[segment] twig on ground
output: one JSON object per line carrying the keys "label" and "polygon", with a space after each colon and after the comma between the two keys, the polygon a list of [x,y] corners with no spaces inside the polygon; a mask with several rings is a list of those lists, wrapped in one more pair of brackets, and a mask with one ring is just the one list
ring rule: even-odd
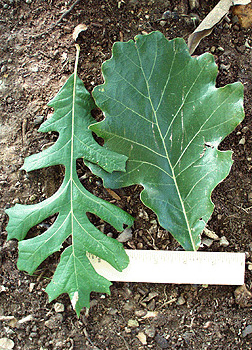
{"label": "twig on ground", "polygon": [[125,346],[127,350],[131,350],[130,349],[127,342],[123,336],[121,334],[117,333],[117,334],[124,342]]}
{"label": "twig on ground", "polygon": [[49,32],[54,29],[63,19],[64,18],[70,13],[73,9],[80,1],[81,0],[76,0],[71,6],[71,7],[62,14],[58,21],[54,24],[48,29],[45,31],[41,33],[30,36],[33,38],[37,38],[43,35],[51,33]]}

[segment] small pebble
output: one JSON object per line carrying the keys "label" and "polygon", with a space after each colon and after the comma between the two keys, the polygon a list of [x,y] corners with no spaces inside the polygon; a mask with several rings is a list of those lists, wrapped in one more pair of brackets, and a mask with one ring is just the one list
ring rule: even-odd
{"label": "small pebble", "polygon": [[16,327],[18,320],[16,318],[12,318],[14,319],[10,320],[10,323],[9,321],[8,326],[13,328]]}
{"label": "small pebble", "polygon": [[[6,291],[6,287],[2,285],[0,287],[0,293],[5,292]],[[146,313],[145,312],[145,314],[146,314]]]}
{"label": "small pebble", "polygon": [[248,200],[251,204],[252,202],[252,192],[248,193]]}
{"label": "small pebble", "polygon": [[34,119],[34,122],[33,122],[35,126],[40,125],[43,121],[43,119],[44,117],[40,115],[38,117],[37,115]]}
{"label": "small pebble", "polygon": [[20,202],[19,198],[18,197],[16,198],[12,201],[12,204],[16,204]]}
{"label": "small pebble", "polygon": [[167,22],[163,20],[162,21],[161,19],[160,24],[163,28],[165,26]]}
{"label": "small pebble", "polygon": [[32,202],[36,200],[36,195],[34,194],[30,196],[29,200]]}
{"label": "small pebble", "polygon": [[35,284],[36,283],[30,283],[29,288],[29,292],[31,293],[33,291]]}
{"label": "small pebble", "polygon": [[147,311],[146,315],[142,317],[145,319],[148,318],[154,318],[158,316],[158,312],[156,311]]}
{"label": "small pebble", "polygon": [[148,310],[153,311],[155,310],[156,304],[155,299],[152,299],[147,306]]}
{"label": "small pebble", "polygon": [[117,314],[118,312],[118,310],[113,308],[110,308],[108,312],[108,314],[113,316]]}
{"label": "small pebble", "polygon": [[226,247],[229,246],[229,243],[226,237],[224,236],[221,237],[219,242],[220,246]]}
{"label": "small pebble", "polygon": [[234,292],[235,300],[235,301],[239,306],[244,307],[250,307],[252,303],[251,298],[252,300],[252,293],[247,289],[245,283],[244,285],[237,287]]}
{"label": "small pebble", "polygon": [[179,297],[177,301],[177,305],[180,306],[184,304],[185,304],[186,301],[182,295],[180,296]]}
{"label": "small pebble", "polygon": [[147,345],[147,339],[146,335],[142,332],[139,332],[136,337],[138,338],[140,342],[144,345]]}
{"label": "small pebble", "polygon": [[1,73],[5,73],[7,70],[7,66],[5,65],[4,64],[1,68]]}
{"label": "small pebble", "polygon": [[130,311],[134,309],[134,304],[131,302],[127,302],[123,305],[123,309],[127,311]]}
{"label": "small pebble", "polygon": [[203,326],[204,329],[207,329],[211,327],[212,326],[212,322],[211,321],[207,321]]}
{"label": "small pebble", "polygon": [[222,63],[221,63],[219,67],[221,69],[219,70],[228,71],[231,65],[232,64],[228,64],[226,65]]}
{"label": "small pebble", "polygon": [[57,302],[54,304],[54,309],[56,313],[59,313],[64,312],[64,304]]}
{"label": "small pebble", "polygon": [[63,62],[67,60],[68,56],[66,52],[63,52],[61,56],[61,61]]}
{"label": "small pebble", "polygon": [[135,316],[140,317],[144,317],[147,313],[147,311],[145,310],[136,310],[135,312]]}
{"label": "small pebble", "polygon": [[127,327],[124,328],[124,329],[127,334],[131,333],[131,329]]}
{"label": "small pebble", "polygon": [[249,325],[245,327],[245,328],[242,332],[242,336],[243,338],[252,333],[252,325]]}
{"label": "small pebble", "polygon": [[127,228],[122,232],[121,232],[117,238],[118,241],[122,243],[126,242],[132,239],[132,230],[131,228]]}
{"label": "small pebble", "polygon": [[9,105],[10,104],[14,102],[14,101],[12,97],[8,97],[6,101]]}
{"label": "small pebble", "polygon": [[245,138],[246,137],[242,137],[239,142],[240,145],[244,145],[246,141]]}
{"label": "small pebble", "polygon": [[8,350],[13,349],[15,344],[14,343],[12,340],[5,337],[4,338],[0,338],[0,349],[3,350]]}
{"label": "small pebble", "polygon": [[38,66],[34,65],[33,66],[32,65],[30,69],[32,72],[36,72],[35,73],[39,71],[39,70]]}
{"label": "small pebble", "polygon": [[144,220],[149,220],[149,217],[147,213],[144,209],[140,209],[139,212],[138,216]]}
{"label": "small pebble", "polygon": [[248,262],[248,270],[251,271],[252,271],[252,263],[250,262]]}
{"label": "small pebble", "polygon": [[245,44],[244,44],[246,48],[247,48],[251,49],[251,45],[249,44],[248,39],[246,39]]}
{"label": "small pebble", "polygon": [[158,334],[155,336],[155,340],[157,344],[158,344],[161,349],[167,349],[169,346],[168,341],[162,336]]}
{"label": "small pebble", "polygon": [[147,302],[151,301],[151,300],[159,295],[158,292],[150,292],[147,297],[142,300],[143,302]]}
{"label": "small pebble", "polygon": [[132,328],[136,328],[140,326],[139,325],[138,321],[133,319],[129,319],[128,322],[128,327]]}
{"label": "small pebble", "polygon": [[162,16],[162,19],[167,19],[171,18],[172,14],[171,15],[171,11],[167,10],[169,11],[165,11]]}
{"label": "small pebble", "polygon": [[203,238],[201,241],[201,242],[204,246],[209,247],[212,245],[213,241],[212,239],[208,238]]}
{"label": "small pebble", "polygon": [[199,5],[199,0],[189,0],[189,5],[191,10],[193,10],[199,8],[200,4]]}
{"label": "small pebble", "polygon": [[146,326],[144,331],[146,335],[150,338],[154,338],[154,337],[156,333],[155,327],[150,325],[148,326]]}
{"label": "small pebble", "polygon": [[28,337],[35,338],[39,335],[35,332],[32,332],[28,335],[30,336]]}
{"label": "small pebble", "polygon": [[59,313],[54,316],[53,316],[48,320],[44,322],[46,323],[44,323],[47,328],[52,329],[57,329],[59,328],[59,324],[63,321],[63,317],[62,314]]}
{"label": "small pebble", "polygon": [[244,127],[243,127],[241,131],[244,133],[247,133],[245,132],[249,131],[249,127],[247,126],[246,126]]}

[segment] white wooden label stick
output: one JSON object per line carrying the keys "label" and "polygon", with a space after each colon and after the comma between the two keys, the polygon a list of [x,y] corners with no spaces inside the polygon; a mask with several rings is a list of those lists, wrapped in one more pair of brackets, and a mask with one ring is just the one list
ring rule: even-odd
{"label": "white wooden label stick", "polygon": [[244,283],[245,263],[245,253],[213,252],[168,251],[142,250],[126,250],[130,260],[128,267],[121,272],[119,272],[106,262],[90,254],[86,254],[98,273],[111,281],[138,282],[163,283],[190,284],[205,284],[228,285],[241,285]]}

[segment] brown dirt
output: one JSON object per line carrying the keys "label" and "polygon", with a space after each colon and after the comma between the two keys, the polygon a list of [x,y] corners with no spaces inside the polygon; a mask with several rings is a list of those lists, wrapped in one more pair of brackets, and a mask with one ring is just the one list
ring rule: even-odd
{"label": "brown dirt", "polygon": [[[25,157],[42,149],[48,143],[56,140],[56,134],[37,134],[38,126],[52,111],[45,105],[57,92],[73,71],[75,49],[71,34],[76,24],[83,23],[90,25],[88,31],[80,35],[81,53],[79,73],[89,91],[102,80],[100,68],[102,62],[110,56],[113,41],[131,39],[137,34],[159,29],[170,39],[178,36],[187,38],[194,28],[194,24],[181,14],[190,14],[187,1],[130,1],[94,0],[80,1],[58,26],[49,29],[74,2],[33,0],[0,0],[1,61],[0,89],[2,110],[0,117],[0,168],[1,202],[0,221],[1,226],[0,247],[1,275],[0,280],[0,316],[13,316],[18,320],[31,315],[31,320],[21,323],[1,321],[0,336],[14,340],[15,349],[56,349],[98,349],[102,350],[125,349],[252,349],[252,335],[243,333],[252,322],[250,293],[243,303],[234,297],[235,287],[220,286],[162,285],[155,284],[113,283],[110,297],[92,293],[91,309],[86,315],[84,309],[79,320],[72,310],[68,297],[63,295],[56,301],[65,304],[65,311],[61,314],[54,311],[55,301],[49,303],[44,290],[58,260],[57,254],[47,259],[33,277],[17,270],[17,245],[15,241],[6,242],[6,231],[7,217],[4,213],[4,209],[17,203],[30,203],[39,201],[55,192],[63,175],[62,169],[58,167],[35,171],[29,174],[19,171]],[[252,189],[251,184],[252,132],[252,86],[251,82],[252,52],[251,29],[241,29],[230,14],[231,23],[224,21],[218,25],[210,36],[202,41],[196,51],[197,55],[209,50],[213,52],[220,71],[217,82],[218,86],[241,80],[245,89],[245,120],[222,142],[221,149],[232,149],[234,162],[230,175],[215,190],[212,197],[216,207],[208,226],[220,236],[225,236],[230,244],[225,249],[215,241],[210,249],[214,251],[246,252],[247,262],[252,261],[251,223]],[[138,218],[133,227],[134,239],[126,244],[126,248],[151,249],[177,249],[177,244],[168,233],[155,225],[155,215],[141,204],[139,197],[140,187],[116,191],[122,199],[116,203]],[[79,168],[80,175],[87,171],[88,179],[84,183],[90,191],[108,200],[114,200],[102,186],[100,180],[94,176],[80,163]],[[218,1],[201,0],[201,5],[196,11],[202,20]],[[169,19],[162,27],[159,20],[166,10],[175,11],[175,4],[179,15]],[[155,318],[142,318],[138,311],[150,310],[158,312]],[[148,333],[147,345],[143,345],[136,336],[141,332]],[[251,290],[251,271],[246,269],[246,287]],[[129,318],[137,320],[139,325],[134,329],[127,326]],[[156,296],[149,302],[143,300],[151,292],[156,292]],[[92,218],[99,225],[104,225],[98,218]],[[43,36],[35,36],[47,31]],[[244,138],[245,144],[239,143]]]}

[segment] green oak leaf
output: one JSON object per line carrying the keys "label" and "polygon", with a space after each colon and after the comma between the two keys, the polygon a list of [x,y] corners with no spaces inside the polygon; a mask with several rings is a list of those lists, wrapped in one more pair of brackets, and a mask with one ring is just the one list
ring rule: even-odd
{"label": "green oak leaf", "polygon": [[[109,287],[111,283],[97,273],[92,266],[85,252],[91,253],[105,260],[118,270],[121,271],[128,265],[129,259],[123,248],[122,244],[100,232],[89,220],[86,214],[88,212],[93,213],[112,225],[119,231],[123,230],[123,224],[132,225],[133,219],[121,209],[93,195],[84,188],[78,178],[76,170],[76,160],[82,157],[100,166],[109,173],[115,170],[124,171],[127,157],[105,149],[95,142],[91,132],[88,128],[93,119],[90,113],[94,106],[93,100],[85,88],[83,83],[77,76],[77,65],[79,54],[79,47],[77,53],[75,71],[69,78],[57,95],[49,104],[54,110],[54,114],[41,125],[39,132],[57,131],[59,135],[57,142],[49,148],[39,153],[26,158],[23,167],[27,171],[59,164],[64,165],[65,169],[64,181],[57,192],[49,198],[35,205],[17,205],[7,210],[9,221],[7,228],[9,240],[15,238],[19,241],[19,257],[17,265],[20,270],[24,270],[31,274],[48,256],[62,249],[63,242],[71,236],[72,242],[62,253],[60,261],[53,278],[46,289],[50,301],[63,293],[69,293],[72,304],[78,315],[82,307],[89,306],[90,291],[109,293]],[[24,240],[29,229],[36,225],[57,212],[57,218],[47,231],[33,238]]]}
{"label": "green oak leaf", "polygon": [[140,183],[144,188],[141,194],[142,202],[157,214],[160,225],[169,231],[186,250],[197,250],[200,242],[200,235],[212,213],[214,206],[211,200],[212,189],[228,175],[232,164],[231,151],[222,152],[218,150],[218,144],[243,120],[243,87],[241,83],[235,83],[219,88],[214,87],[218,71],[212,55],[208,53],[192,58],[183,39],[179,38],[169,41],[159,32],[153,32],[148,35],[137,35],[134,41],[114,43],[112,58],[105,62],[102,67],[105,83],[94,88],[93,95],[96,103],[105,115],[105,120],[90,126],[91,130],[104,139],[106,148],[126,155],[128,159],[125,173],[119,171],[111,174],[91,164],[88,164],[95,173],[103,178],[105,187],[118,188]]}

